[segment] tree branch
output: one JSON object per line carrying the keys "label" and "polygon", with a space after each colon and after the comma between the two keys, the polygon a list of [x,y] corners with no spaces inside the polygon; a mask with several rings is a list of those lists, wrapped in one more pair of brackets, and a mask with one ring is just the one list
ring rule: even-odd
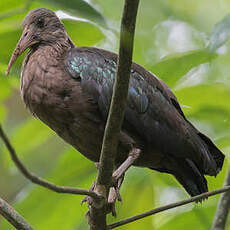
{"label": "tree branch", "polygon": [[211,196],[212,196],[229,191],[230,191],[230,185],[228,186],[224,186],[223,188],[219,189],[204,193],[182,201],[176,202],[163,206],[159,207],[143,213],[130,217],[114,223],[108,226],[108,229],[111,229],[124,225],[135,221],[164,211],[178,207],[186,204],[191,203],[195,201],[199,201],[199,200],[207,198]]}
{"label": "tree branch", "polygon": [[11,207],[7,202],[0,198],[0,214],[12,224],[16,229],[21,230],[33,230],[33,229],[27,221]]}
{"label": "tree branch", "polygon": [[[212,230],[224,230],[226,225],[228,215],[230,208],[230,192],[227,192],[222,194],[219,200],[215,215],[212,227]],[[224,186],[226,186],[230,185],[230,164],[227,172],[225,181]]]}
{"label": "tree branch", "polygon": [[51,183],[37,176],[29,171],[23,164],[19,159],[15,151],[8,138],[3,130],[2,126],[0,124],[0,136],[8,150],[13,161],[21,173],[28,179],[32,182],[39,185],[56,192],[59,193],[64,193],[82,195],[87,195],[92,197],[97,200],[99,200],[101,199],[95,192],[84,189],[72,188],[74,187],[59,186]]}
{"label": "tree branch", "polygon": [[97,181],[98,184],[104,185],[108,187],[111,185],[111,179],[118,143],[119,136],[124,117],[125,110],[129,84],[130,72],[132,61],[133,48],[135,28],[136,18],[139,0],[126,0],[125,3],[121,25],[120,38],[120,45],[118,61],[117,68],[117,73],[114,86],[110,109],[106,125],[101,154],[99,171]]}
{"label": "tree branch", "polygon": [[113,89],[113,93],[108,117],[106,125],[105,130],[102,147],[100,158],[100,165],[96,184],[95,191],[105,198],[103,206],[96,207],[93,202],[89,207],[89,222],[91,230],[103,230],[107,229],[106,224],[106,217],[105,208],[107,201],[109,190],[112,183],[112,175],[114,168],[114,163],[116,155],[119,137],[121,128],[123,121],[129,84],[130,72],[132,62],[133,46],[135,29],[137,10],[138,10],[139,0],[126,0],[125,2],[121,24],[119,58],[118,56],[117,72]]}

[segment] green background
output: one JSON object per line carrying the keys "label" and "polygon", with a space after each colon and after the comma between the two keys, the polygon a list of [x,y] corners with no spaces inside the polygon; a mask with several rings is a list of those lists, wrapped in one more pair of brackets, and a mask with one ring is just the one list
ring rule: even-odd
{"label": "green background", "polygon": [[[230,0],[196,0],[192,1],[170,0],[155,1],[151,0],[141,0],[139,8],[135,40],[134,55],[134,61],[142,65],[162,79],[170,86],[177,97],[187,117],[198,128],[210,137],[226,155],[226,160],[222,171],[216,178],[208,177],[209,189],[213,190],[222,186],[228,164],[230,145],[230,44],[228,40],[230,33]],[[20,158],[31,171],[44,178],[60,185],[64,185],[88,188],[96,178],[96,169],[94,165],[62,141],[48,128],[38,120],[34,119],[21,102],[19,87],[20,83],[20,69],[23,57],[20,57],[14,65],[8,78],[4,74],[12,52],[21,34],[21,22],[30,9],[45,7],[56,11],[61,10],[77,18],[62,20],[69,34],[77,46],[95,46],[114,51],[118,51],[120,21],[123,7],[123,1],[113,0],[93,0],[89,1],[77,0],[55,0],[45,1],[1,0],[0,6],[0,120],[8,134]],[[6,149],[0,140],[0,196],[13,205],[28,221],[36,230],[78,230],[87,229],[87,223],[85,217],[87,205],[80,206],[81,196],[57,194],[29,182],[20,174],[12,162]],[[166,204],[188,198],[187,194],[172,176],[155,172],[146,169],[132,168],[127,173],[121,192],[123,203],[117,204],[118,218],[108,217],[108,223]],[[149,229],[161,230],[170,229],[185,230],[196,229],[203,230],[210,229],[218,200],[219,196],[215,196],[200,204],[191,204],[158,214],[118,228],[122,230]],[[1,217],[0,222],[0,228],[6,230],[15,229]],[[230,230],[230,220],[226,229]]]}

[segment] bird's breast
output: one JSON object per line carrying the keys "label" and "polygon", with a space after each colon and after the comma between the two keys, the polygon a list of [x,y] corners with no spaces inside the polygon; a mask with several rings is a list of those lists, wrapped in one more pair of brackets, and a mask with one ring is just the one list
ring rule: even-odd
{"label": "bird's breast", "polygon": [[44,56],[39,56],[36,58],[33,56],[31,56],[28,61],[25,61],[22,71],[21,82],[21,93],[23,101],[33,114],[37,114],[37,115],[41,112],[40,109],[48,109],[56,104],[56,107],[64,106],[64,101],[62,96],[58,97],[58,92],[61,95],[62,88],[59,86],[62,85],[64,80],[62,71],[58,70],[56,65],[49,65],[46,60]]}
{"label": "bird's breast", "polygon": [[23,66],[21,81],[21,92],[22,98],[26,106],[31,112],[33,115],[41,120],[52,129],[61,137],[77,149],[88,158],[94,161],[98,160],[104,131],[104,123],[100,120],[100,116],[98,115],[97,106],[85,95],[83,95],[80,83],[70,77],[61,66],[61,64],[54,65],[46,61],[43,56],[35,57],[31,56]]}

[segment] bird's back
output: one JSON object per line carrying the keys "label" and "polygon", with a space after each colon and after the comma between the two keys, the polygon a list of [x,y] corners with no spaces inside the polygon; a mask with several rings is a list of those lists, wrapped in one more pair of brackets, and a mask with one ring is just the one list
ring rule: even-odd
{"label": "bird's back", "polygon": [[[186,118],[175,96],[165,83],[139,65],[133,63],[131,69],[131,75],[127,103],[122,131],[126,133],[133,140],[136,145],[140,145],[143,153],[135,163],[137,165],[151,168],[163,172],[172,173],[191,195],[198,194],[207,190],[207,185],[203,174],[216,175],[221,169],[223,164],[224,156],[221,152],[208,137],[198,131]],[[67,69],[72,77],[81,83],[83,91],[90,95],[97,104],[103,118],[106,122],[112,94],[114,79],[116,72],[117,55],[101,49],[85,47],[73,48],[68,54],[65,62]],[[189,188],[191,184],[194,184],[193,189]],[[187,182],[184,178],[190,178]],[[194,185],[199,184],[199,186]]]}

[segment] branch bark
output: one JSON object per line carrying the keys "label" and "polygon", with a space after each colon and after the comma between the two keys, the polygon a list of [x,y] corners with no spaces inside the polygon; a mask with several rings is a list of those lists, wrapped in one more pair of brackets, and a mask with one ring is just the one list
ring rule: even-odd
{"label": "branch bark", "polygon": [[[219,200],[215,215],[212,227],[212,230],[224,230],[226,225],[228,215],[230,208],[230,192],[227,192],[222,194]],[[224,186],[226,186],[230,185],[230,164],[227,172],[225,181]]]}
{"label": "branch bark", "polygon": [[230,191],[230,185],[228,186],[224,186],[223,188],[200,194],[191,198],[177,202],[172,203],[167,205],[156,208],[140,214],[130,217],[114,223],[108,226],[108,229],[112,229],[130,223],[144,218],[158,213],[181,206],[186,205],[186,204],[201,200],[218,194],[223,193]]}
{"label": "branch bark", "polygon": [[7,202],[0,198],[0,214],[12,224],[16,229],[21,230],[34,230],[26,220],[11,207]]}
{"label": "branch bark", "polygon": [[32,182],[39,185],[56,192],[59,193],[77,194],[80,195],[87,195],[93,197],[96,201],[101,200],[101,199],[95,192],[84,189],[72,188],[74,187],[59,186],[51,183],[37,176],[29,171],[23,164],[19,159],[13,147],[10,142],[1,125],[0,126],[0,136],[8,150],[13,161],[20,172],[28,179]]}
{"label": "branch bark", "polygon": [[110,109],[106,125],[101,154],[99,171],[97,181],[98,184],[104,185],[108,188],[111,183],[111,179],[113,168],[115,158],[117,149],[119,136],[124,117],[124,114],[126,105],[126,101],[128,93],[129,82],[130,76],[130,72],[132,61],[133,48],[135,28],[136,18],[139,0],[126,0],[125,3],[121,25],[120,38],[120,45],[118,61],[117,69],[117,73],[115,81]]}
{"label": "branch bark", "polygon": [[120,132],[123,121],[129,84],[130,72],[132,62],[133,46],[135,29],[137,10],[138,10],[139,0],[126,0],[125,2],[121,24],[120,39],[120,45],[117,69],[117,73],[114,86],[110,109],[106,125],[105,130],[102,147],[100,158],[100,165],[97,179],[96,183],[95,190],[98,194],[104,197],[104,201],[100,204],[93,202],[89,205],[89,218],[90,230],[107,230],[106,221],[106,202],[107,204],[109,190],[112,182],[112,175],[114,168],[114,163],[116,155]]}

